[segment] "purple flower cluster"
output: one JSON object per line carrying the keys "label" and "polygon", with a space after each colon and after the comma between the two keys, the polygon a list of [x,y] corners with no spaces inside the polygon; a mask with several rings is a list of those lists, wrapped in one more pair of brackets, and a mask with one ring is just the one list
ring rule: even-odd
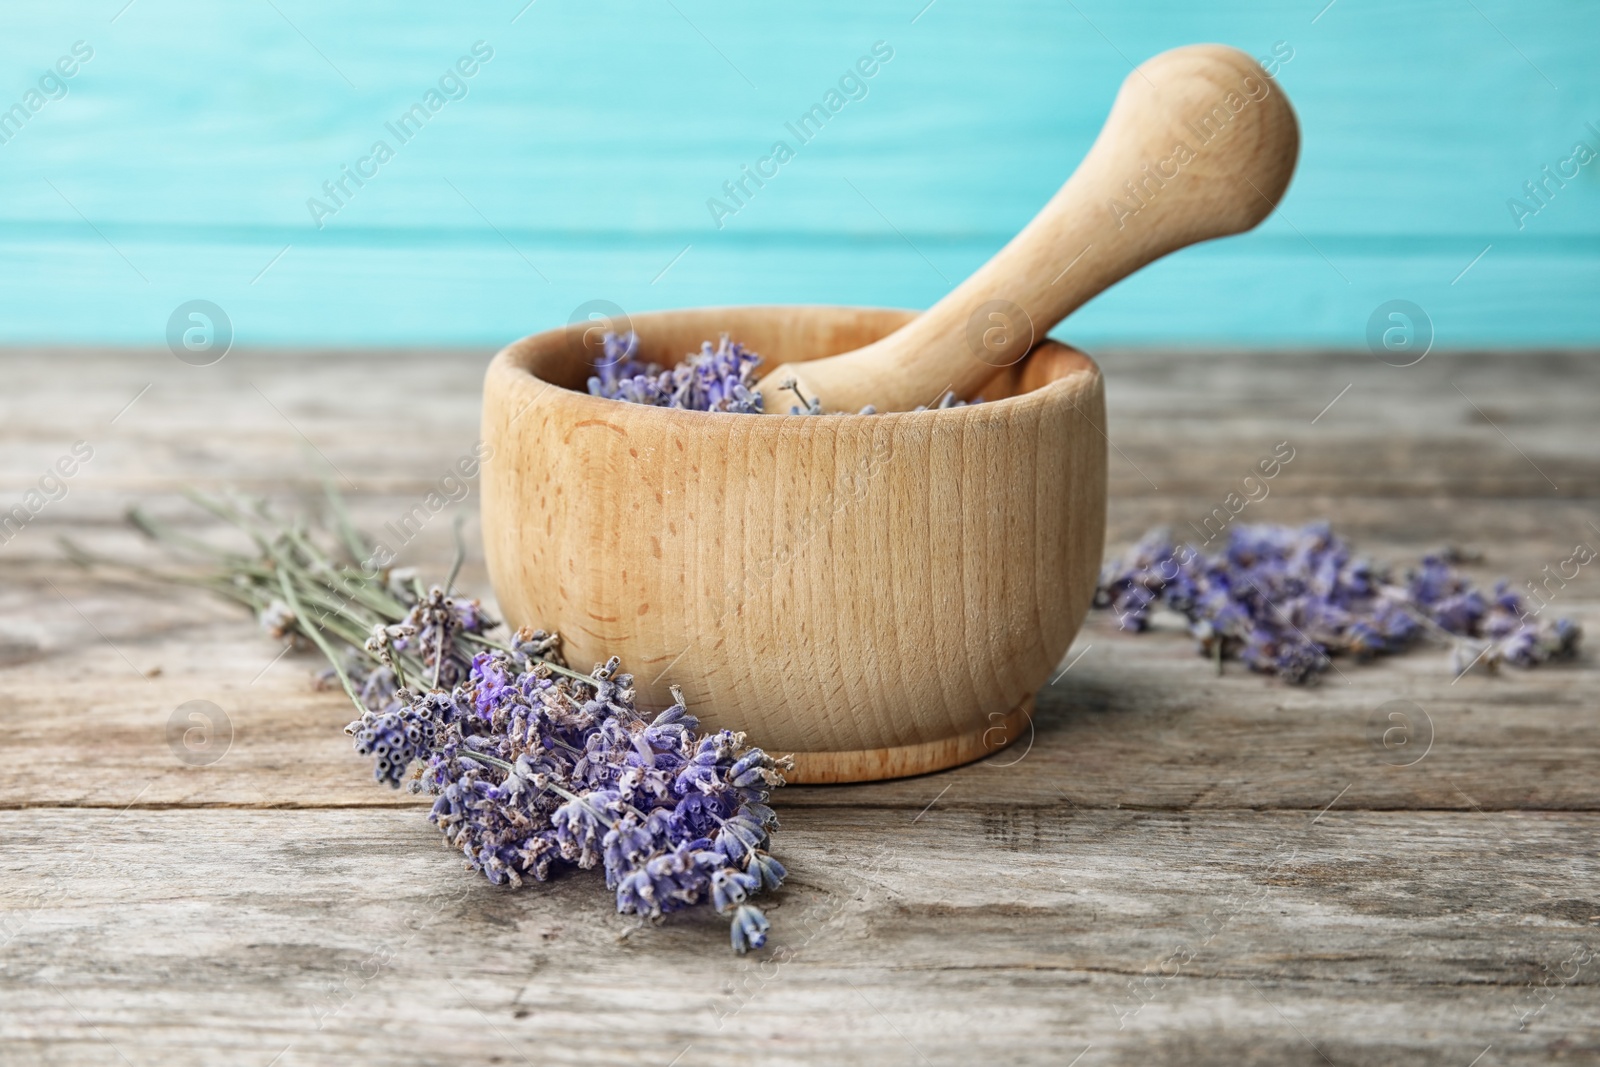
{"label": "purple flower cluster", "polygon": [[[792,760],[775,760],[727,729],[702,736],[674,686],[675,704],[650,719],[637,710],[633,680],[614,658],[585,675],[565,665],[557,635],[519,630],[507,646],[486,635],[501,624],[486,615],[477,600],[449,595],[466,552],[458,538],[456,560],[443,587],[426,588],[409,569],[370,569],[375,549],[351,525],[343,501],[330,487],[328,498],[338,536],[313,536],[312,523],[278,521],[263,500],[193,494],[193,500],[254,538],[262,556],[252,560],[172,530],[134,509],[130,519],[151,537],[210,557],[214,570],[203,583],[250,608],[270,635],[313,643],[330,664],[321,681],[342,687],[359,715],[345,728],[381,783],[436,795],[430,819],[492,883],[544,880],[556,869],[603,866],[619,910],[654,920],[704,901],[730,917],[733,946],[739,953],[764,945],[769,922],[749,898],[782,882],[786,869],[766,851],[777,819],[767,800]],[[732,395],[728,374],[747,381],[754,359],[728,343],[705,354],[720,370],[679,397],[715,405]]]}
{"label": "purple flower cluster", "polygon": [[[699,353],[691,353],[670,370],[658,364],[637,359],[638,336],[631,332],[621,335],[609,331],[603,335],[603,359],[598,373],[587,380],[590,395],[650,406],[739,413],[763,413],[763,397],[755,391],[755,371],[762,359],[724,334],[714,349],[710,341],[703,342]],[[819,398],[806,398],[795,384],[785,386],[794,391],[798,402],[790,407],[790,415],[825,415]],[[964,406],[969,402],[959,400],[948,390],[933,407],[940,409]],[[867,404],[858,414],[876,414],[875,407]],[[925,411],[930,405],[921,405],[914,410]]]}
{"label": "purple flower cluster", "polygon": [[[365,656],[352,649],[344,666],[362,705],[374,712],[398,713],[405,706],[399,694],[406,687],[452,689],[469,677],[472,653],[466,646],[465,634],[478,638],[500,622],[486,615],[477,599],[449,596],[437,585],[425,592],[401,586],[390,591],[410,607],[399,623],[375,625],[364,644]],[[422,676],[413,678],[406,675],[400,662],[409,657]],[[321,677],[323,684],[335,684],[335,672],[330,668]],[[381,761],[375,771],[380,781],[386,781]],[[361,755],[379,755],[376,749]],[[395,773],[405,770],[403,761]]]}
{"label": "purple flower cluster", "polygon": [[740,953],[764,945],[769,922],[748,898],[780,884],[787,872],[766,850],[777,819],[767,802],[789,763],[745,745],[743,735],[725,730],[701,736],[676,687],[674,705],[650,719],[636,709],[633,676],[619,673],[615,657],[586,676],[564,668],[554,636],[522,631],[509,648],[477,653],[462,683],[416,696],[400,687],[393,708],[370,711],[349,726],[359,753],[375,757],[378,779],[398,785],[409,763],[421,760],[411,788],[437,796],[430,819],[490,882],[521,885],[525,878],[543,881],[562,868],[603,866],[619,911],[658,921],[665,914],[707,901],[731,917],[732,946]]}
{"label": "purple flower cluster", "polygon": [[650,406],[739,413],[761,413],[763,397],[755,391],[754,372],[762,358],[723,335],[716,346],[704,341],[700,352],[690,354],[671,369],[637,359],[638,337],[632,332],[622,335],[608,332],[603,337],[604,359],[597,375],[589,377],[588,388],[592,395]]}
{"label": "purple flower cluster", "polygon": [[1358,557],[1322,522],[1299,528],[1271,525],[1243,525],[1232,528],[1220,553],[1211,556],[1192,545],[1178,545],[1165,529],[1152,530],[1124,555],[1103,567],[1093,605],[1116,612],[1122,629],[1145,631],[1154,610],[1164,607],[1185,617],[1202,653],[1217,659],[1236,658],[1255,670],[1298,684],[1316,680],[1330,665],[1332,655],[1351,655],[1361,660],[1405,650],[1427,635],[1445,635],[1487,642],[1479,647],[1457,643],[1458,670],[1482,662],[1492,669],[1503,663],[1526,667],[1574,656],[1582,630],[1569,619],[1538,620],[1539,611],[1503,581],[1486,597],[1442,555],[1426,555],[1418,566],[1397,580],[1387,568]]}
{"label": "purple flower cluster", "polygon": [[[369,711],[346,729],[354,737],[357,754],[374,758],[374,776],[378,782],[399,788],[412,761],[429,753],[437,746],[441,727],[453,718],[453,703],[436,691],[402,704],[396,699],[397,708],[379,712]],[[410,697],[409,691],[399,690],[400,695]]]}

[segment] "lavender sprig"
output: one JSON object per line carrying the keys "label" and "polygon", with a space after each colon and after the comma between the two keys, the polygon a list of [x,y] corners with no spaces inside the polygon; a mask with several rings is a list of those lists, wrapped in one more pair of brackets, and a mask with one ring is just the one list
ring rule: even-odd
{"label": "lavender sprig", "polygon": [[1539,612],[1503,580],[1486,596],[1440,554],[1426,555],[1417,566],[1398,578],[1387,568],[1355,555],[1323,522],[1299,528],[1271,525],[1233,526],[1221,551],[1210,556],[1196,546],[1177,543],[1165,529],[1152,529],[1122,557],[1103,567],[1093,606],[1116,612],[1122,629],[1143,632],[1157,607],[1185,616],[1202,655],[1221,660],[1236,657],[1252,669],[1298,684],[1313,682],[1331,666],[1331,656],[1348,654],[1359,660],[1403,652],[1429,635],[1468,639],[1455,645],[1458,672],[1480,661],[1492,671],[1502,664],[1527,667],[1575,656],[1582,629],[1569,618],[1539,620]]}
{"label": "lavender sprig", "polygon": [[[782,884],[786,868],[767,851],[778,819],[767,802],[791,762],[746,745],[744,735],[725,730],[702,735],[676,686],[673,705],[652,718],[637,710],[633,681],[615,657],[585,675],[565,664],[558,635],[523,629],[504,645],[486,635],[499,625],[476,600],[449,593],[463,553],[460,544],[448,584],[425,589],[412,572],[356,564],[372,556],[330,489],[339,547],[325,550],[305,523],[281,523],[259,499],[190,495],[198,504],[242,529],[259,549],[256,557],[228,552],[163,526],[137,510],[130,517],[149,536],[207,558],[214,569],[201,576],[160,576],[203,585],[251,607],[268,634],[314,643],[331,662],[325,681],[337,679],[359,714],[347,727],[358,754],[372,759],[376,781],[436,796],[429,819],[493,884],[543,881],[558,869],[602,866],[620,912],[658,921],[672,912],[707,902],[729,918],[731,943],[739,953],[764,946],[769,922],[749,898]],[[710,357],[742,359],[734,345]]]}
{"label": "lavender sprig", "polygon": [[596,668],[586,684],[556,676],[522,651],[550,635],[521,632],[510,651],[490,650],[475,657],[469,681],[450,693],[419,698],[394,719],[370,715],[350,725],[359,740],[371,734],[394,739],[399,757],[424,761],[411,788],[437,796],[430,816],[445,835],[492,883],[542,881],[564,867],[603,867],[620,911],[659,921],[667,913],[708,901],[732,918],[731,939],[739,953],[764,945],[767,920],[748,900],[759,890],[778,886],[787,872],[766,850],[778,820],[767,802],[789,764],[745,745],[743,735],[724,730],[702,737],[676,686],[673,705],[651,719],[637,711],[632,676],[619,672],[615,658]]}

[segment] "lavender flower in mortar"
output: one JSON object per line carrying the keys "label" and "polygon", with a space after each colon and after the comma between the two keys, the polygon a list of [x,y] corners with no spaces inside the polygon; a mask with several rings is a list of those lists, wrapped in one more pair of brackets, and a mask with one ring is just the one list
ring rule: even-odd
{"label": "lavender flower in mortar", "polygon": [[[692,353],[670,369],[637,358],[639,343],[635,332],[603,334],[603,358],[596,374],[587,379],[590,395],[644,405],[692,410],[763,414],[763,398],[755,390],[755,371],[762,358],[723,334],[716,346],[703,341],[700,353]],[[787,387],[795,391],[798,403],[790,407],[790,415],[825,415],[819,399],[805,397],[792,381]],[[932,407],[940,409],[967,405],[948,390]],[[858,414],[876,414],[875,407],[867,404]],[[915,411],[927,410],[930,405],[921,405]]]}
{"label": "lavender flower in mortar", "polygon": [[755,370],[762,358],[724,335],[715,347],[708,341],[702,344],[700,352],[690,354],[671,369],[637,359],[638,337],[632,332],[622,335],[607,332],[603,337],[604,362],[587,384],[592,395],[646,405],[690,410],[761,413],[763,399],[755,390]]}

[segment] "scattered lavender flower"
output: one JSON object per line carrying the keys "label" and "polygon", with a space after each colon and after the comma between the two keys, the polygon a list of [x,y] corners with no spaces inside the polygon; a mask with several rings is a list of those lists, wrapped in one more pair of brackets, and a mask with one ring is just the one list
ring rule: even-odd
{"label": "scattered lavender flower", "polygon": [[[699,353],[691,353],[670,370],[655,363],[638,360],[638,336],[631,331],[621,335],[609,331],[603,335],[603,361],[598,374],[588,378],[588,392],[594,396],[657,407],[763,414],[763,397],[755,391],[755,371],[762,358],[723,334],[715,349],[709,341],[703,342]],[[799,402],[790,407],[790,415],[825,415],[819,398],[806,398],[792,380],[783,387],[794,391]],[[941,409],[968,405],[949,390],[933,407]],[[858,414],[876,414],[876,407],[867,404]],[[930,405],[920,405],[915,411],[926,411]]]}
{"label": "scattered lavender flower", "polygon": [[1232,528],[1221,553],[1209,557],[1193,545],[1178,545],[1164,528],[1151,530],[1121,558],[1109,561],[1102,571],[1093,606],[1116,611],[1122,629],[1144,631],[1155,608],[1166,608],[1184,616],[1202,654],[1218,659],[1237,658],[1253,669],[1295,683],[1313,682],[1329,667],[1332,655],[1352,655],[1361,660],[1404,651],[1425,636],[1444,634],[1487,642],[1473,648],[1457,643],[1458,671],[1480,661],[1495,670],[1502,662],[1524,667],[1575,656],[1582,629],[1569,619],[1537,620],[1538,612],[1502,580],[1487,598],[1442,555],[1429,555],[1398,581],[1387,568],[1355,556],[1324,522],[1297,529],[1278,525],[1243,525]]}

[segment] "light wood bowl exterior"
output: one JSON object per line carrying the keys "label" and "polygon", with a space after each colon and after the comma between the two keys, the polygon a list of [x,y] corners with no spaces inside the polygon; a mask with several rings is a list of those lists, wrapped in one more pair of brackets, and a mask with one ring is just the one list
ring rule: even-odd
{"label": "light wood bowl exterior", "polygon": [[[583,390],[590,370],[575,326],[526,337],[496,355],[484,382],[483,437],[492,450],[481,479],[484,541],[490,577],[508,623],[559,630],[570,662],[584,669],[614,653],[637,678],[640,707],[665,708],[675,682],[706,727],[738,729],[770,752],[795,754],[794,782],[864,781],[934,771],[987,755],[1027,732],[1033,697],[1069,647],[1090,603],[1104,544],[1106,446],[1102,377],[1088,356],[1050,341],[986,386],[984,404],[936,411],[816,417],[720,414],[650,408],[591,397]],[[887,335],[915,315],[909,311],[840,307],[737,307],[658,312],[632,317],[645,356],[668,365],[724,331],[764,356],[763,368],[848,351]]]}

